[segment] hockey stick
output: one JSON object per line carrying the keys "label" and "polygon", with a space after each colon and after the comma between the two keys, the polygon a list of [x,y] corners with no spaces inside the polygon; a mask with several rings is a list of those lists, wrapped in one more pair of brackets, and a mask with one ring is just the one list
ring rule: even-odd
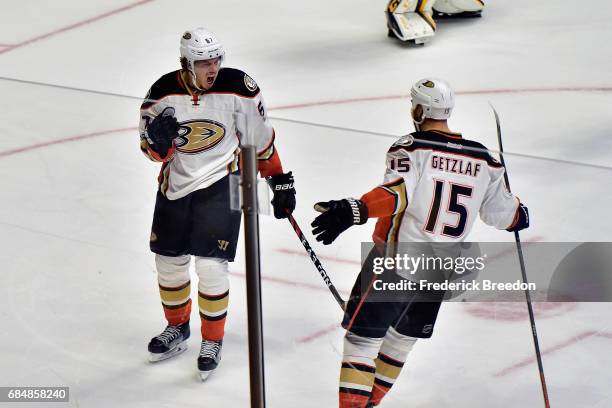
{"label": "hockey stick", "polygon": [[[525,289],[526,300],[532,331],[534,345],[537,361],[544,400],[546,408],[550,408],[550,406],[542,359],[539,344],[531,297],[529,289]],[[499,116],[495,108],[490,104],[495,117],[497,129],[497,133],[501,163],[505,170],[504,173],[504,179],[509,192],[510,190],[511,192],[508,174],[504,159],[500,122]],[[515,239],[521,270],[523,283],[527,284],[528,281],[519,232],[514,230]]]}
{"label": "hockey stick", "polygon": [[295,232],[309,256],[311,260],[314,264],[323,280],[337,302],[344,312],[346,306],[346,302],[342,298],[333,284],[330,278],[307,240],[292,214],[288,214],[288,219]]}

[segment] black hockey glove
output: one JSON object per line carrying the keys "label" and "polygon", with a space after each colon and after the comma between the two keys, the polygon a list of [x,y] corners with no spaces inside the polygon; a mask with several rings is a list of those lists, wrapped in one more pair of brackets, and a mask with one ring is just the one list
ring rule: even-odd
{"label": "black hockey glove", "polygon": [[508,228],[507,231],[513,232],[518,231],[525,229],[529,227],[529,215],[528,208],[521,203],[519,203],[515,217],[512,227]]}
{"label": "black hockey glove", "polygon": [[311,225],[313,228],[312,234],[316,236],[316,240],[321,242],[325,245],[331,244],[340,234],[353,225],[360,225],[366,223],[368,216],[368,208],[362,201],[350,198],[325,202],[319,202],[315,204],[314,209],[322,214],[316,217]]}
{"label": "black hockey glove", "polygon": [[291,171],[287,173],[267,177],[267,181],[270,187],[273,191],[273,198],[271,202],[273,206],[275,218],[280,219],[288,217],[288,213],[292,213],[296,206],[296,201],[295,196],[296,192],[294,186],[294,179]]}
{"label": "black hockey glove", "polygon": [[173,115],[174,113],[174,108],[168,107],[157,116],[150,122],[146,130],[151,143],[150,145],[153,150],[163,157],[167,155],[169,149],[172,145],[174,139],[178,136],[180,127],[177,120]]}

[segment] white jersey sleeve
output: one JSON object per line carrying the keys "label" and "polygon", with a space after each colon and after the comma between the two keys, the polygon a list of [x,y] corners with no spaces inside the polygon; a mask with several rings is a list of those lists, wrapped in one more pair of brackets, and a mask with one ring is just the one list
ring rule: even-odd
{"label": "white jersey sleeve", "polygon": [[244,80],[246,88],[253,92],[253,96],[248,98],[244,97],[237,100],[237,113],[238,117],[236,120],[241,144],[251,144],[257,147],[258,158],[264,160],[270,158],[274,152],[274,130],[267,117],[267,111],[263,97],[256,82],[248,75],[244,73]]}
{"label": "white jersey sleeve", "polygon": [[[420,170],[418,161],[418,157],[408,150],[401,148],[411,143],[411,136],[405,136],[398,140],[387,153],[386,160],[386,169],[383,181],[379,188],[392,195],[395,201],[392,215],[405,211],[406,207],[412,200],[416,186],[418,182]],[[376,207],[376,202],[370,202],[370,207]],[[380,197],[384,199],[385,195]]]}
{"label": "white jersey sleeve", "polygon": [[482,203],[480,209],[480,218],[487,224],[495,227],[498,229],[505,229],[509,227],[513,220],[519,204],[519,199],[511,194],[505,185],[504,176],[505,168],[499,168],[491,169],[490,174],[490,181]]}

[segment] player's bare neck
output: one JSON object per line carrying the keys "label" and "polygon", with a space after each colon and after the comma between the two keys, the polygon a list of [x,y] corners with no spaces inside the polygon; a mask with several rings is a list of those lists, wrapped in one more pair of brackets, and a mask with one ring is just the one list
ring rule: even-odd
{"label": "player's bare neck", "polygon": [[420,129],[421,131],[425,131],[436,130],[449,133],[453,133],[452,132],[448,127],[447,121],[445,120],[439,120],[425,119],[425,121],[421,124]]}

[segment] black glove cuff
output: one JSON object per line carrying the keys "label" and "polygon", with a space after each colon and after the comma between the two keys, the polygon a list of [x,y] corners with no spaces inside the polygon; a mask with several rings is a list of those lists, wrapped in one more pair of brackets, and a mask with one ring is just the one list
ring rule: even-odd
{"label": "black glove cuff", "polygon": [[165,142],[158,141],[158,142],[149,143],[150,148],[162,157],[166,156],[172,144],[172,142],[171,141]]}
{"label": "black glove cuff", "polygon": [[520,203],[516,213],[514,223],[511,227],[506,230],[510,232],[520,231],[524,229],[529,227],[529,215],[528,208],[521,203]]}
{"label": "black glove cuff", "polygon": [[274,193],[283,191],[284,192],[290,192],[295,194],[294,179],[291,170],[290,172],[276,175],[267,177],[267,182],[270,187]]}
{"label": "black glove cuff", "polygon": [[353,219],[353,224],[357,225],[361,225],[366,223],[368,219],[369,212],[367,206],[360,200],[352,198],[348,198],[346,199],[349,204],[352,213]]}

